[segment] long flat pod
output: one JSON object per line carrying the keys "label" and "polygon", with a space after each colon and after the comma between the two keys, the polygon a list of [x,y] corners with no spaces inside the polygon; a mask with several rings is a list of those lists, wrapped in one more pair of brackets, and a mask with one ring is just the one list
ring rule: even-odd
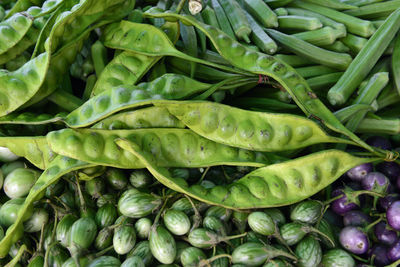
{"label": "long flat pod", "polygon": [[170,113],[174,115],[193,131],[207,138],[216,142],[232,146],[258,151],[278,151],[295,149],[309,146],[313,144],[327,142],[347,142],[349,141],[329,136],[314,122],[308,119],[295,115],[272,113],[249,111],[211,102],[189,101],[191,102],[167,102],[159,105],[167,108]]}
{"label": "long flat pod", "polygon": [[166,74],[150,82],[140,84],[136,86],[124,86],[115,88],[111,88],[90,99],[77,109],[70,113],[66,118],[66,123],[71,127],[84,127],[94,123],[106,117],[119,111],[151,104],[155,102],[165,101],[165,99],[183,99],[196,93],[202,92],[208,90],[210,85],[193,80],[183,75],[171,74]]}
{"label": "long flat pod", "polygon": [[2,117],[0,117],[0,124],[14,124],[33,125],[37,125],[53,123],[61,121],[67,114],[68,113],[62,112],[61,112],[55,115],[52,115],[44,113],[39,114],[35,114],[31,112],[22,112],[20,113],[14,112],[10,114]]}
{"label": "long flat pod", "polygon": [[20,13],[18,13],[3,21],[0,24],[0,32],[1,36],[0,43],[0,54],[3,54],[17,44],[25,35],[28,31],[32,25],[33,19],[27,15]]}
{"label": "long flat pod", "polygon": [[257,167],[264,166],[272,161],[273,155],[269,155],[236,148],[214,142],[200,136],[188,129],[156,128],[150,129],[122,130],[74,129],[66,129],[50,132],[47,136],[47,140],[51,148],[55,153],[95,164],[111,166],[119,168],[132,169],[144,168],[144,164],[132,154],[121,150],[115,143],[116,139],[123,138],[137,142],[143,150],[153,154],[157,165],[165,167],[204,167],[218,165],[230,165],[253,166]]}
{"label": "long flat pod", "polygon": [[302,200],[313,195],[333,182],[349,169],[363,163],[376,161],[376,159],[355,157],[345,152],[337,150],[328,150],[316,153],[285,162],[271,165],[257,169],[235,182],[225,186],[219,185],[208,189],[202,186],[197,184],[189,186],[186,181],[180,178],[173,177],[166,168],[158,167],[155,163],[153,157],[150,153],[143,151],[136,143],[121,139],[116,141],[118,145],[137,156],[156,179],[166,186],[174,190],[188,195],[198,200],[211,204],[233,209],[240,209],[263,208],[288,205]]}
{"label": "long flat pod", "polygon": [[374,150],[353,133],[346,128],[318,98],[305,81],[291,66],[280,60],[268,55],[250,50],[234,40],[230,38],[225,34],[219,30],[210,26],[197,21],[193,17],[186,15],[182,15],[171,13],[161,13],[159,14],[151,14],[151,16],[162,17],[170,19],[178,19],[185,23],[195,26],[205,33],[210,39],[220,54],[234,66],[253,73],[270,76],[281,84],[289,93],[297,104],[307,116],[315,116],[321,120],[326,126],[335,131],[343,134],[347,136],[356,143],[370,151]]}
{"label": "long flat pod", "polygon": [[7,256],[11,246],[21,238],[23,234],[23,218],[25,214],[28,210],[32,209],[34,202],[40,200],[44,196],[44,192],[48,186],[58,181],[63,175],[73,171],[94,166],[94,165],[85,162],[77,161],[77,160],[61,156],[57,156],[48,167],[42,174],[38,179],[35,184],[30,191],[19,211],[18,216],[14,224],[10,226],[7,230],[6,234],[0,242],[0,258]]}
{"label": "long flat pod", "polygon": [[24,157],[34,165],[41,169],[46,169],[49,165],[52,160],[57,156],[50,148],[46,140],[45,136],[34,137],[28,136],[30,137],[0,137],[0,146],[5,147],[9,149],[15,154],[19,156]]}

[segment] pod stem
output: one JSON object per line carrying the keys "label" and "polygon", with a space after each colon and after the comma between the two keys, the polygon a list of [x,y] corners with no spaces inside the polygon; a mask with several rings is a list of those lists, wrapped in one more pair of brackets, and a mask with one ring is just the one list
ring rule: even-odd
{"label": "pod stem", "polygon": [[165,197],[162,207],[160,209],[157,214],[153,224],[152,227],[152,228],[156,228],[157,225],[162,213],[164,210],[169,199],[170,197],[171,199],[172,195],[169,195]]}
{"label": "pod stem", "polygon": [[206,175],[210,168],[210,166],[208,166],[203,173],[201,177],[202,178],[200,178],[198,183],[201,183],[204,179]]}
{"label": "pod stem", "polygon": [[199,262],[198,267],[211,266],[210,263],[221,258],[228,258],[231,262],[232,260],[232,256],[228,254],[218,254],[220,255],[216,255],[208,259],[204,259]]}
{"label": "pod stem", "polygon": [[396,261],[389,265],[384,266],[386,267],[397,267],[400,263],[400,259]]}
{"label": "pod stem", "polygon": [[380,218],[379,218],[370,224],[366,226],[364,230],[368,233],[370,230],[370,229],[383,220],[383,216],[381,214]]}
{"label": "pod stem", "polygon": [[[202,219],[202,217],[200,213],[196,207],[192,200],[189,196],[185,194],[184,196],[186,197],[192,206],[193,209],[195,214],[193,224],[191,228],[191,231],[199,227],[201,223]],[[207,169],[205,172],[206,173]]]}
{"label": "pod stem", "polygon": [[273,235],[276,239],[286,247],[290,253],[294,254],[293,250],[290,247],[287,243],[282,237],[279,230],[278,226],[275,223],[275,233]]}
{"label": "pod stem", "polygon": [[283,256],[293,260],[295,261],[299,260],[296,257],[291,254],[277,249],[269,245],[268,245],[264,247],[266,248],[265,249],[268,254],[270,259],[273,258],[280,256]]}
{"label": "pod stem", "polygon": [[179,14],[182,10],[187,0],[181,0],[178,5],[175,12]]}
{"label": "pod stem", "polygon": [[233,239],[234,239],[243,237],[247,235],[247,232],[241,234],[225,237],[220,240],[223,241],[225,242]]}
{"label": "pod stem", "polygon": [[95,254],[94,253],[94,258],[97,258],[105,254],[109,251],[113,249],[113,245],[112,245],[108,247],[103,250],[98,252]]}
{"label": "pod stem", "polygon": [[317,233],[319,235],[325,238],[330,242],[333,247],[335,247],[335,244],[333,240],[327,235],[317,229],[313,227],[307,227],[310,231],[311,232]]}

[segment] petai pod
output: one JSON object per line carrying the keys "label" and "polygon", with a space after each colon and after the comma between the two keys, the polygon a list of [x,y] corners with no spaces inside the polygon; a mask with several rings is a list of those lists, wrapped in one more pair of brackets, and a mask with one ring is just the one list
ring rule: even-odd
{"label": "petai pod", "polygon": [[24,112],[16,113],[18,112],[14,112],[12,113],[2,117],[0,117],[0,124],[17,124],[36,125],[53,123],[61,121],[67,114],[68,113],[62,112],[55,114],[57,115],[52,115],[44,113],[39,114],[35,114],[31,112]]}
{"label": "petai pod", "polygon": [[45,137],[41,136],[37,137],[30,137],[0,137],[0,146],[6,147],[11,150],[15,154],[25,158],[37,167],[41,169],[46,169],[57,155],[57,154],[52,151],[51,150],[47,142]]}
{"label": "petai pod", "polygon": [[[91,127],[97,129],[113,130],[122,129],[128,129],[151,128],[185,128],[185,125],[169,112],[167,108],[161,107],[156,107],[152,107],[144,108],[132,111],[122,112],[108,117],[100,121]],[[2,119],[0,118],[0,124]]]}
{"label": "petai pod", "polygon": [[191,16],[178,14],[169,12],[154,14],[145,14],[145,16],[163,18],[170,20],[179,20],[188,25],[192,25],[204,33],[210,40],[221,56],[230,62],[233,66],[251,73],[268,76],[273,78],[283,86],[306,115],[316,117],[328,127],[333,130],[347,136],[356,143],[370,151],[373,151],[373,149],[345,127],[318,98],[306,82],[291,66],[280,60],[272,56],[251,50],[231,38],[220,30],[209,25],[201,23]]}
{"label": "petai pod", "polygon": [[32,25],[33,19],[27,14],[21,13],[17,13],[12,16],[4,21],[0,22],[0,33],[1,37],[0,46],[0,54],[2,54],[13,48],[24,36],[28,31]]}
{"label": "petai pod", "polygon": [[5,257],[8,253],[12,244],[18,241],[22,237],[23,231],[23,221],[25,213],[33,207],[33,203],[43,197],[47,187],[56,182],[65,174],[76,170],[95,166],[91,164],[66,157],[61,156],[57,156],[51,163],[38,179],[35,184],[30,191],[19,211],[18,216],[14,224],[10,226],[7,230],[5,237],[0,241],[0,258]]}
{"label": "petai pod", "polygon": [[124,140],[116,140],[118,145],[136,155],[145,165],[155,178],[168,187],[176,191],[184,193],[196,199],[200,200],[209,204],[222,206],[233,209],[244,209],[270,207],[288,205],[302,200],[316,193],[330,184],[338,178],[349,169],[363,163],[376,161],[376,159],[370,158],[359,158],[338,150],[328,150],[301,157],[290,161],[271,165],[257,169],[251,172],[240,179],[228,185],[224,186],[219,185],[208,189],[199,185],[189,185],[182,179],[172,177],[166,168],[158,167],[155,163],[151,154],[140,149],[140,147],[134,143]]}
{"label": "petai pod", "polygon": [[56,153],[73,158],[92,163],[120,168],[133,169],[144,168],[145,166],[136,156],[127,151],[121,150],[115,143],[116,139],[123,138],[138,143],[143,150],[153,155],[157,165],[164,167],[203,167],[217,165],[236,165],[262,167],[266,165],[270,162],[276,160],[273,155],[236,148],[217,143],[200,136],[188,129],[178,129],[167,128],[163,129],[109,130],[81,129],[64,129],[57,131],[50,132],[47,136],[47,140],[52,150]]}
{"label": "petai pod", "polygon": [[169,102],[161,103],[160,106],[165,107],[188,127],[199,135],[216,142],[232,146],[251,150],[264,151],[277,151],[295,149],[308,146],[313,144],[327,142],[349,142],[345,140],[329,136],[314,122],[308,119],[294,115],[248,111],[213,102],[189,101],[191,102]]}

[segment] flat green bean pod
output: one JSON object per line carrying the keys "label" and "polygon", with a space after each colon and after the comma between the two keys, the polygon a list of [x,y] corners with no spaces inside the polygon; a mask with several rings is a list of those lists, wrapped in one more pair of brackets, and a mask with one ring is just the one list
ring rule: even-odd
{"label": "flat green bean pod", "polygon": [[170,74],[166,74],[150,82],[140,84],[136,86],[123,86],[109,89],[90,99],[81,106],[69,114],[66,118],[66,123],[71,127],[84,127],[92,124],[110,115],[119,111],[138,107],[151,104],[155,102],[166,101],[162,99],[184,99],[196,93],[205,91],[209,88],[209,84],[202,83],[189,78],[183,75]]}
{"label": "flat green bean pod", "polygon": [[34,5],[33,1],[27,0],[17,0],[15,4],[13,6],[9,11],[5,17],[5,19],[7,19],[11,17],[13,15],[19,12],[22,12],[26,10],[30,7]]}
{"label": "flat green bean pod", "polygon": [[15,154],[19,156],[24,157],[34,165],[41,169],[46,169],[53,159],[57,156],[50,148],[44,136],[36,137],[30,137],[0,137],[0,146],[5,147],[9,149]]}
{"label": "flat green bean pod", "polygon": [[[98,129],[113,130],[128,129],[151,128],[185,128],[185,125],[168,111],[166,108],[160,107],[150,107],[137,110],[118,113],[114,115],[108,117],[100,121],[90,128]],[[1,124],[1,117],[0,122]]]}
{"label": "flat green bean pod", "polygon": [[188,195],[198,200],[211,204],[233,209],[241,209],[264,208],[288,205],[305,199],[313,195],[333,182],[349,169],[363,163],[375,161],[377,159],[355,157],[345,152],[337,150],[328,150],[316,153],[285,162],[271,165],[257,169],[251,172],[242,178],[228,185],[223,186],[219,185],[208,189],[202,186],[197,184],[189,186],[184,179],[172,177],[168,170],[156,165],[153,155],[143,150],[135,143],[122,139],[120,139],[115,142],[124,149],[128,150],[140,159],[157,180],[166,186],[174,190]]}
{"label": "flat green bean pod", "polygon": [[0,23],[0,33],[1,37],[0,42],[0,54],[4,53],[10,49],[18,43],[24,36],[28,31],[32,25],[33,19],[27,15],[22,13],[18,13],[5,20]]}
{"label": "flat green bean pod", "polygon": [[44,113],[39,114],[35,114],[31,112],[26,112],[18,113],[14,112],[10,114],[2,117],[0,117],[0,124],[18,124],[33,125],[37,125],[53,123],[61,121],[67,114],[68,113],[62,112],[61,112],[55,115],[52,115]]}
{"label": "flat green bean pod", "polygon": [[46,0],[45,2],[44,0],[42,7],[41,6],[41,11],[37,14],[35,14],[35,17],[38,17],[43,16],[49,14],[53,12],[58,8],[66,2],[63,0]]}
{"label": "flat green bean pod", "polygon": [[[288,92],[296,103],[303,111],[307,116],[316,117],[328,127],[333,130],[347,136],[356,143],[361,146],[370,151],[375,151],[371,147],[364,142],[352,132],[347,129],[318,98],[308,85],[306,81],[289,65],[284,62],[269,55],[258,52],[252,51],[231,38],[218,29],[195,20],[192,16],[166,12],[157,14],[143,14],[147,16],[164,18],[168,20],[179,20],[186,24],[194,26],[206,34],[222,57],[229,61],[233,66],[247,71],[253,73],[270,76],[282,85]],[[155,40],[155,44],[159,41]]]}
{"label": "flat green bean pod", "polygon": [[181,129],[159,128],[155,129],[120,130],[75,129],[66,129],[50,132],[47,136],[48,144],[55,153],[84,161],[101,165],[111,166],[119,168],[136,169],[145,167],[142,162],[129,152],[121,149],[114,143],[116,139],[123,138],[137,142],[143,150],[153,154],[157,165],[164,167],[204,167],[218,165],[253,166],[257,167],[264,166],[271,162],[276,157],[272,155],[240,149],[217,143],[200,136],[188,129]]}
{"label": "flat green bean pod", "polygon": [[0,72],[0,116],[3,116],[15,110],[32,98],[42,84],[45,79],[50,55],[46,52],[29,61],[16,71],[12,72],[8,72],[4,71]]}
{"label": "flat green bean pod", "polygon": [[170,113],[174,115],[193,131],[202,136],[213,141],[235,147],[259,151],[278,151],[295,149],[312,145],[318,143],[343,142],[347,143],[348,141],[327,135],[316,123],[306,118],[294,115],[262,112],[248,111],[213,102],[189,101],[191,102],[174,102],[170,101],[159,104],[155,104],[167,108]]}
{"label": "flat green bean pod", "polygon": [[14,224],[10,226],[7,230],[5,237],[0,241],[0,258],[3,258],[8,255],[11,245],[18,241],[22,237],[23,233],[23,217],[27,211],[33,208],[33,203],[41,199],[44,195],[44,193],[47,187],[56,182],[65,174],[73,171],[94,166],[95,165],[73,159],[61,156],[57,156],[48,167],[42,174],[38,179],[35,184],[30,191],[19,211],[18,216]]}

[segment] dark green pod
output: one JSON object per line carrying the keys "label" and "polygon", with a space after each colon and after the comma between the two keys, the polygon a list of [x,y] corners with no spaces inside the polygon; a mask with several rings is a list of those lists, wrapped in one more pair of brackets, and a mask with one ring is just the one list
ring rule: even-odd
{"label": "dark green pod", "polygon": [[[32,259],[30,261],[27,267],[43,267],[44,265],[44,257],[42,255],[38,255],[36,256]],[[62,266],[64,267],[64,265]]]}
{"label": "dark green pod", "polygon": [[322,251],[321,247],[319,243],[315,238],[311,236],[307,236],[297,244],[295,251],[295,253],[297,256],[299,261],[298,262],[298,266],[301,267],[313,267],[318,266],[322,259]]}
{"label": "dark green pod", "polygon": [[[62,267],[77,267],[77,266],[74,259],[71,256],[68,260],[63,263]],[[90,260],[89,259],[87,256],[84,256],[79,258],[80,266],[83,267],[87,267],[87,264],[88,266]],[[43,265],[39,266],[42,267],[43,267]]]}
{"label": "dark green pod", "polygon": [[232,220],[236,227],[241,233],[245,231],[247,226],[247,221],[249,214],[248,212],[238,211],[233,211]]}
{"label": "dark green pod", "polygon": [[132,218],[140,218],[146,216],[150,214],[162,204],[162,200],[159,198],[147,193],[142,193],[135,189],[131,189],[126,191],[125,191],[118,201],[118,211],[125,216]]}
{"label": "dark green pod", "polygon": [[153,178],[151,174],[146,170],[134,170],[130,175],[129,180],[132,186],[133,186],[136,188],[143,188],[149,185],[153,182]]}
{"label": "dark green pod", "polygon": [[[1,206],[0,211],[0,225],[6,227],[8,227],[14,223],[17,218],[18,212],[25,200],[24,198],[14,198],[16,199],[11,199],[6,202]],[[33,208],[31,208],[24,214],[23,221],[25,221],[30,218],[33,212]]]}
{"label": "dark green pod", "polygon": [[210,206],[212,207],[208,208],[205,214],[205,216],[214,216],[225,222],[229,220],[232,214],[232,210],[224,208],[225,207],[215,206]]}
{"label": "dark green pod", "polygon": [[178,264],[181,263],[181,258],[180,258],[183,251],[184,250],[189,247],[191,246],[187,243],[182,241],[177,241],[176,243],[176,247],[177,251],[176,256],[174,262]]}
{"label": "dark green pod", "polygon": [[202,248],[211,248],[220,242],[220,240],[217,234],[213,231],[202,228],[198,228],[191,231],[188,236],[188,240],[191,245],[195,247]]}
{"label": "dark green pod", "polygon": [[[229,261],[227,257],[223,257],[212,261],[211,263],[211,267],[228,267],[229,265]],[[217,246],[216,248],[216,252],[215,256],[223,254],[228,254],[221,247]],[[209,255],[212,256],[212,254]]]}
{"label": "dark green pod", "polygon": [[85,218],[81,218],[74,222],[69,232],[69,236],[68,241],[69,242],[68,247],[72,255],[72,256],[77,255],[81,252],[81,250],[89,248],[95,239],[97,234],[97,227],[95,221],[91,218],[87,217]]}
{"label": "dark green pod", "polygon": [[291,223],[284,224],[280,229],[280,234],[281,236],[289,246],[296,244],[301,240],[303,239],[306,234],[306,233],[303,229],[303,225],[299,223],[295,222],[291,222]]}
{"label": "dark green pod", "polygon": [[258,243],[265,244],[269,244],[270,242],[266,236],[259,234],[253,231],[248,231],[246,236],[245,239],[246,242]]}
{"label": "dark green pod", "polygon": [[153,224],[151,220],[149,218],[143,217],[136,221],[135,225],[135,229],[137,233],[137,236],[141,239],[147,239],[149,235],[151,228],[152,224]]}
{"label": "dark green pod", "polygon": [[337,249],[332,249],[328,251],[323,255],[321,263],[321,267],[334,267],[338,266],[353,267],[355,266],[355,262],[353,258],[350,254],[343,250],[342,249],[336,248]]}
{"label": "dark green pod", "polygon": [[61,246],[57,244],[53,245],[52,244],[49,248],[48,266],[59,267],[60,267],[68,260],[69,256],[68,252]]}
{"label": "dark green pod", "polygon": [[169,231],[162,226],[158,226],[151,229],[149,236],[149,241],[150,249],[154,257],[160,262],[164,264],[170,264],[174,261],[176,254],[176,245],[175,241],[173,237],[169,232]]}
{"label": "dark green pod", "polygon": [[121,262],[116,258],[111,256],[102,256],[98,258],[97,258],[90,262],[88,266],[86,267],[119,267],[121,266]]}
{"label": "dark green pod", "polygon": [[280,209],[276,208],[270,208],[268,209],[264,209],[264,212],[271,217],[277,226],[280,226],[286,223],[286,219],[284,215]]}
{"label": "dark green pod", "polygon": [[258,212],[252,212],[248,217],[248,223],[251,229],[255,232],[264,235],[268,236],[274,234],[275,232],[275,224],[272,218],[268,215],[266,213],[257,211]]}
{"label": "dark green pod", "polygon": [[101,195],[102,195],[105,189],[105,184],[102,178],[95,178],[85,182],[85,186],[86,192],[90,195],[95,198],[97,198]]}
{"label": "dark green pod", "polygon": [[99,251],[103,250],[110,246],[112,244],[113,238],[113,231],[107,227],[102,229],[98,232],[98,233],[94,242],[94,247]]}
{"label": "dark green pod", "polygon": [[217,217],[211,216],[205,216],[203,220],[203,227],[216,233],[221,236],[225,236],[227,235],[227,231],[225,226],[223,222],[219,219]]}
{"label": "dark green pod", "polygon": [[196,247],[188,247],[182,251],[180,259],[183,266],[186,267],[195,267],[199,266],[200,261],[203,260],[207,259],[207,257],[202,250]]}
{"label": "dark green pod", "polygon": [[125,225],[118,227],[115,229],[113,241],[113,245],[115,252],[121,255],[127,254],[135,246],[136,240],[136,235],[135,230],[132,226]]}
{"label": "dark green pod", "polygon": [[30,233],[37,232],[41,230],[43,225],[44,225],[48,222],[49,216],[48,211],[42,208],[35,209],[32,215],[24,224],[24,231]]}
{"label": "dark green pod", "polygon": [[163,218],[164,224],[169,231],[173,234],[179,236],[184,235],[189,232],[191,225],[189,217],[188,217],[184,212],[172,209],[168,209],[165,213]]}
{"label": "dark green pod", "polygon": [[75,199],[75,195],[72,190],[68,190],[62,194],[59,198],[60,200],[72,210],[76,208]]}
{"label": "dark green pod", "polygon": [[145,265],[143,261],[140,257],[136,256],[135,256],[127,258],[122,264],[121,267],[145,267]]}
{"label": "dark green pod", "polygon": [[61,195],[65,188],[65,184],[64,180],[59,180],[58,182],[51,185],[46,188],[46,191],[45,196],[48,198],[50,198],[54,196],[57,196]]}
{"label": "dark green pod", "polygon": [[96,213],[95,218],[96,223],[99,228],[103,228],[109,226],[110,226],[114,223],[118,216],[116,207],[112,204],[108,203],[98,209]]}
{"label": "dark green pod", "polygon": [[296,221],[312,224],[316,223],[319,217],[320,218],[321,217],[323,209],[323,205],[320,201],[314,200],[307,200],[297,204],[291,212],[290,216],[291,220]]}
{"label": "dark green pod", "polygon": [[97,199],[97,200],[96,204],[98,208],[99,208],[106,204],[107,203],[116,204],[116,199],[114,195],[110,194],[105,194],[101,196]]}
{"label": "dark green pod", "polygon": [[319,237],[323,245],[327,247],[328,248],[333,248],[335,244],[332,244],[332,240],[334,242],[336,242],[336,239],[333,231],[331,226],[325,219],[321,219],[317,227],[318,230],[329,237],[330,240],[329,240],[325,237],[320,235]]}
{"label": "dark green pod", "polygon": [[107,181],[112,187],[113,188],[117,190],[121,190],[125,188],[127,186],[128,182],[128,181],[125,174],[122,170],[114,168],[110,168],[105,172]]}
{"label": "dark green pod", "polygon": [[150,242],[146,240],[147,241],[142,241],[138,243],[137,244],[132,250],[128,253],[127,258],[135,256],[137,256],[141,258],[146,266],[148,266],[152,263],[153,259],[153,257],[152,253],[150,249]]}

